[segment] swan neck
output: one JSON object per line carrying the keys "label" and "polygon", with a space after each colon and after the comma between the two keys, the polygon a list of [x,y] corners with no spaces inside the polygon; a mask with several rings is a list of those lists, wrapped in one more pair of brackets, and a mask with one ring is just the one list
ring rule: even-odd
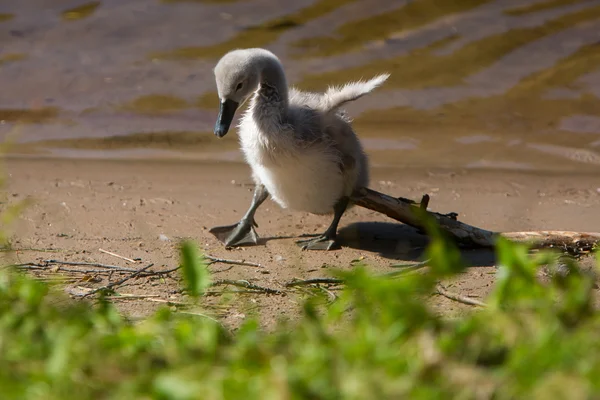
{"label": "swan neck", "polygon": [[283,68],[279,60],[267,56],[262,63],[259,92],[266,101],[273,101],[278,103],[283,109],[287,109],[288,101],[288,86]]}

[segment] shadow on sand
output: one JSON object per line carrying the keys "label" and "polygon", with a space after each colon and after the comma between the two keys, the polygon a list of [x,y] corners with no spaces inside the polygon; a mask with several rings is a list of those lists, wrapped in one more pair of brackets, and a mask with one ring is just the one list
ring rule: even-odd
{"label": "shadow on sand", "polygon": [[[342,246],[372,252],[389,259],[407,261],[421,261],[425,258],[424,251],[429,241],[425,235],[421,234],[415,229],[409,226],[397,223],[377,222],[359,222],[344,227],[338,231],[338,240]],[[495,266],[495,255],[493,249],[462,249],[461,252],[464,260],[471,266]]]}

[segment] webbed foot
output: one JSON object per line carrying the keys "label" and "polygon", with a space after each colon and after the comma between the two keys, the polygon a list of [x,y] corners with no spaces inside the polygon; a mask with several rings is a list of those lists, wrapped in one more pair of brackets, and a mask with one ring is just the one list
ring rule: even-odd
{"label": "webbed foot", "polygon": [[236,224],[225,226],[212,227],[209,231],[211,233],[228,247],[241,246],[241,245],[250,244],[257,245],[259,238],[253,226],[257,226],[255,222],[250,223],[248,220],[242,220]]}
{"label": "webbed foot", "polygon": [[335,239],[327,235],[319,235],[313,239],[302,240],[296,241],[296,244],[300,246],[304,250],[323,250],[327,251],[341,248]]}

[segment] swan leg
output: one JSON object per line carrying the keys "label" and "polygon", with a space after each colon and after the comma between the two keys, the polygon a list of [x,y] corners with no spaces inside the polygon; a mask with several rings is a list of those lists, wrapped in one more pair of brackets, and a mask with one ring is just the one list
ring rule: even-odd
{"label": "swan leg", "polygon": [[214,227],[208,231],[229,247],[245,244],[258,244],[258,236],[254,228],[258,226],[254,218],[255,213],[258,208],[267,198],[269,193],[261,183],[255,187],[253,198],[250,207],[246,213],[238,223],[231,225]]}
{"label": "swan leg", "polygon": [[330,250],[339,248],[339,244],[336,242],[337,230],[339,222],[347,207],[349,202],[349,197],[342,197],[334,206],[334,217],[330,225],[324,233],[313,239],[302,240],[295,242],[304,250]]}

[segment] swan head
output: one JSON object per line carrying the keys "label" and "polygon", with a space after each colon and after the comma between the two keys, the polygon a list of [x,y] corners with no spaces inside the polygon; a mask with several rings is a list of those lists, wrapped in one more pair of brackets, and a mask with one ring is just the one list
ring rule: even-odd
{"label": "swan head", "polygon": [[228,132],[236,111],[240,105],[244,103],[254,92],[257,88],[260,82],[261,67],[255,62],[257,54],[253,53],[252,49],[244,49],[242,50],[234,50],[224,55],[217,64],[214,71],[220,104],[220,108],[214,130],[215,135],[219,137],[225,136]]}

